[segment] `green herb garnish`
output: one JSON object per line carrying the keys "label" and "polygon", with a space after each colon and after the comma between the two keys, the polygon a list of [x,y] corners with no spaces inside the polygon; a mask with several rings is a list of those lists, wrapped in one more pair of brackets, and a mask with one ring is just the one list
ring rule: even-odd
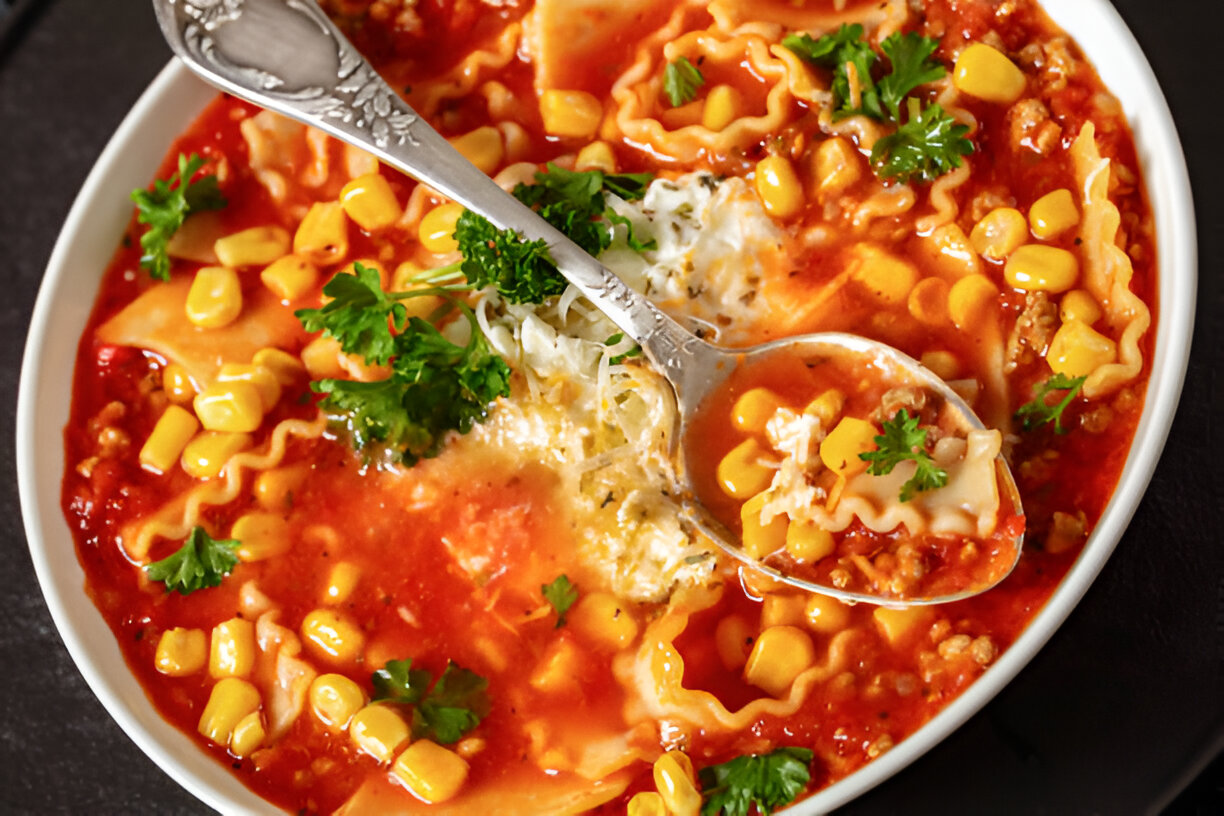
{"label": "green herb garnish", "polygon": [[131,199],[137,206],[137,222],[149,227],[140,238],[143,253],[139,263],[153,278],[164,281],[170,278],[170,261],[167,251],[169,241],[189,215],[196,212],[221,209],[228,203],[219,190],[216,175],[208,175],[192,180],[195,175],[205,164],[205,160],[196,154],[187,155],[179,154],[177,172],[168,179],[154,181],[153,190],[137,189],[132,191]]}
{"label": "green herb garnish", "polygon": [[697,90],[705,84],[705,79],[697,67],[692,64],[688,58],[683,56],[667,64],[664,73],[663,89],[673,107],[678,107],[695,99]]}
{"label": "green herb garnish", "polygon": [[432,673],[426,670],[412,668],[412,659],[388,661],[384,668],[374,672],[371,679],[375,690],[373,700],[412,705],[412,731],[414,738],[429,738],[441,744],[453,744],[475,728],[489,712],[490,705],[487,693],[487,680],[451,661],[431,689]]}
{"label": "green herb garnish", "polygon": [[184,596],[199,589],[218,586],[238,563],[236,552],[240,545],[240,541],[229,539],[213,540],[201,526],[195,526],[180,549],[166,558],[143,567],[149,580],[164,582],[166,592],[177,591]]}
{"label": "green herb garnish", "polygon": [[701,811],[702,816],[748,816],[754,804],[762,816],[769,816],[773,810],[791,804],[810,782],[810,766],[814,753],[808,749],[793,747],[781,747],[768,754],[742,756],[721,764],[702,768],[699,774],[704,801]]}
{"label": "green herb garnish", "polygon": [[556,629],[564,625],[566,612],[578,600],[578,591],[566,575],[562,574],[548,584],[541,585],[541,592],[546,601],[553,607],[557,614]]}
{"label": "green herb garnish", "polygon": [[[627,351],[609,358],[609,363],[615,365],[623,363],[626,359],[640,357],[644,353],[640,345],[636,344]],[[622,342],[624,337],[623,333],[618,332],[605,340],[605,346],[614,346]]]}
{"label": "green herb garnish", "polygon": [[[1071,378],[1058,372],[1040,385],[1033,400],[1020,407],[1015,413],[1015,418],[1022,421],[1023,430],[1030,431],[1053,421],[1055,433],[1062,434],[1068,432],[1061,422],[1064,411],[1080,393],[1087,378],[1086,376]],[[1061,400],[1053,404],[1048,403],[1047,396],[1056,391],[1067,391]]]}
{"label": "green herb garnish", "polygon": [[896,132],[879,138],[872,149],[871,162],[877,174],[884,179],[895,179],[905,183],[914,180],[929,182],[961,165],[961,158],[974,152],[973,143],[967,137],[968,127],[958,123],[937,104],[931,104],[923,108],[918,100],[911,97],[906,101],[910,119],[900,126]]}
{"label": "green herb garnish", "polygon": [[916,465],[915,474],[903,484],[899,497],[903,503],[911,500],[915,492],[939,488],[947,483],[948,473],[937,465],[925,449],[927,429],[918,427],[919,416],[910,417],[906,409],[899,409],[892,420],[882,422],[884,434],[873,437],[878,450],[858,454],[859,458],[871,463],[867,473],[874,475],[887,475],[901,462],[914,461]]}

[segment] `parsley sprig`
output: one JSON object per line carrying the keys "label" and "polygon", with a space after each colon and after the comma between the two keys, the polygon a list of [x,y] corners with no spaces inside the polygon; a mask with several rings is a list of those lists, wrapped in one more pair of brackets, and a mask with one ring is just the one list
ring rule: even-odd
{"label": "parsley sprig", "polygon": [[177,590],[181,595],[187,595],[199,589],[217,587],[238,563],[236,552],[241,542],[231,539],[212,539],[201,526],[195,526],[180,549],[166,558],[145,566],[145,573],[150,580],[164,582],[166,593]]}
{"label": "parsley sprig", "polygon": [[432,673],[423,669],[413,669],[411,658],[403,660],[392,660],[371,675],[375,693],[373,700],[412,705],[412,732],[414,738],[429,738],[441,744],[453,744],[478,726],[490,710],[486,679],[451,661],[431,689]]}
{"label": "parsley sprig", "polygon": [[568,610],[578,600],[578,592],[576,587],[564,573],[548,584],[541,585],[541,592],[546,601],[551,605],[557,614],[556,628],[559,628],[565,624],[565,617]]}
{"label": "parsley sprig", "polygon": [[910,501],[915,493],[941,487],[947,483],[948,475],[944,469],[938,467],[926,449],[927,428],[919,428],[919,419],[917,415],[910,417],[906,409],[899,409],[892,420],[885,420],[882,424],[884,434],[873,437],[878,450],[859,453],[859,458],[871,463],[867,472],[873,475],[888,475],[900,462],[913,461],[916,465],[915,474],[903,484],[899,496],[901,502]]}
{"label": "parsley sprig", "polygon": [[958,123],[944,112],[940,105],[933,103],[924,108],[916,97],[907,99],[909,119],[894,132],[878,139],[872,148],[871,162],[879,177],[907,182],[916,179],[927,183],[960,166],[962,156],[973,153],[973,143],[967,137],[968,127]]}
{"label": "parsley sprig", "polygon": [[[1033,400],[1021,406],[1014,415],[1017,420],[1021,420],[1023,429],[1028,432],[1053,421],[1056,434],[1065,434],[1068,430],[1062,424],[1062,416],[1064,412],[1081,392],[1087,376],[1072,378],[1060,373],[1056,373],[1039,386]],[[1046,398],[1055,391],[1067,391],[1062,399],[1052,405]]]}
{"label": "parsley sprig", "polygon": [[206,161],[197,154],[179,154],[177,172],[167,179],[154,181],[153,190],[137,189],[132,191],[131,199],[137,206],[137,222],[149,226],[139,240],[143,253],[139,263],[153,278],[164,281],[170,279],[170,262],[167,244],[189,215],[196,212],[221,209],[228,203],[220,191],[215,174],[193,178],[204,165]]}
{"label": "parsley sprig", "polygon": [[813,755],[812,750],[796,747],[780,747],[768,754],[742,756],[721,764],[703,768],[699,773],[704,801],[701,811],[702,816],[748,816],[754,804],[762,816],[769,816],[773,810],[790,804],[808,786]]}
{"label": "parsley sprig", "polygon": [[702,87],[705,83],[704,77],[700,71],[687,57],[682,56],[677,59],[668,63],[664,71],[663,89],[673,107],[678,107],[692,101],[696,98],[698,88]]}

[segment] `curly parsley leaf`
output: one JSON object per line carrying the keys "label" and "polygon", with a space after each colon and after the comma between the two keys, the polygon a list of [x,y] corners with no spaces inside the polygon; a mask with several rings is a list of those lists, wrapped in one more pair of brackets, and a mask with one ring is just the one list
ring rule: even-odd
{"label": "curly parsley leaf", "polygon": [[395,352],[395,343],[391,328],[402,332],[407,320],[405,306],[387,295],[382,289],[378,272],[357,262],[354,266],[354,274],[336,274],[324,287],[323,291],[331,300],[319,309],[301,309],[294,313],[308,332],[321,331],[339,341],[345,353],[362,355],[368,362],[385,365]]}
{"label": "curly parsley leaf", "polygon": [[199,589],[218,586],[238,563],[236,551],[240,545],[239,541],[231,539],[212,539],[201,526],[195,526],[180,549],[166,558],[145,566],[146,575],[150,580],[164,582],[167,593],[176,590],[184,596]]}
{"label": "curly parsley leaf", "polygon": [[924,108],[918,99],[911,97],[907,101],[909,119],[894,132],[878,139],[872,149],[871,162],[877,174],[884,179],[895,179],[905,183],[914,180],[929,182],[960,166],[962,157],[974,152],[973,142],[966,137],[970,129],[945,113],[941,106],[933,103]]}
{"label": "curly parsley leaf", "polygon": [[372,677],[375,693],[373,700],[414,706],[412,716],[414,738],[427,737],[441,744],[452,744],[474,729],[490,711],[486,679],[451,661],[431,689],[432,673],[423,669],[412,669],[412,659],[388,661],[384,668],[373,673]]}
{"label": "curly parsley leaf", "polygon": [[433,676],[428,670],[412,668],[412,658],[402,660],[389,660],[383,668],[374,672],[371,678],[375,693],[371,702],[386,701],[395,703],[416,704],[425,696]]}
{"label": "curly parsley leaf", "polygon": [[578,590],[571,582],[567,575],[562,574],[548,584],[541,585],[541,592],[546,601],[553,607],[557,614],[556,628],[559,628],[565,624],[565,617],[567,610],[578,600]]}
{"label": "curly parsley leaf", "polygon": [[942,64],[931,58],[939,44],[938,40],[921,36],[914,32],[905,33],[895,32],[881,43],[881,49],[889,59],[893,70],[878,82],[879,96],[894,122],[901,122],[900,106],[908,94],[920,85],[940,79],[947,72]]}
{"label": "curly parsley leaf", "polygon": [[[1021,420],[1023,429],[1029,431],[1053,421],[1055,433],[1064,434],[1067,430],[1062,424],[1062,416],[1065,410],[1080,393],[1087,378],[1086,376],[1071,378],[1058,372],[1040,385],[1033,400],[1020,407],[1014,415],[1017,420]],[[1046,398],[1055,391],[1067,391],[1060,401],[1050,405]]]}
{"label": "curly parsley leaf", "polygon": [[[808,34],[790,35],[783,39],[782,45],[807,62],[832,71],[833,77],[831,88],[834,98],[833,111],[835,120],[855,115],[863,114],[875,119],[885,118],[879,92],[872,77],[872,70],[878,59],[878,55],[864,38],[864,30],[862,24],[842,25],[837,32],[814,39]],[[856,91],[858,100],[855,105]]]}
{"label": "curly parsley leaf", "polygon": [[858,454],[859,458],[870,463],[868,473],[875,475],[888,475],[900,462],[913,461],[916,465],[915,474],[903,484],[899,497],[902,502],[910,501],[915,492],[938,488],[947,484],[948,474],[944,469],[938,467],[925,449],[927,429],[918,427],[919,416],[910,417],[906,409],[899,409],[892,420],[882,422],[884,434],[873,437],[878,450]]}
{"label": "curly parsley leaf", "polygon": [[705,85],[705,80],[699,69],[686,57],[682,56],[667,64],[664,73],[663,89],[673,107],[678,107],[694,100],[697,94],[697,89]]}
{"label": "curly parsley leaf", "polygon": [[137,207],[137,222],[149,226],[140,239],[142,254],[140,264],[155,279],[164,281],[170,278],[170,260],[167,250],[170,239],[192,213],[223,208],[228,203],[219,190],[216,175],[208,175],[192,180],[206,161],[197,154],[179,154],[177,172],[168,179],[154,181],[153,190],[137,189],[132,191],[131,198]]}
{"label": "curly parsley leaf", "polygon": [[810,782],[810,766],[813,756],[812,750],[795,747],[781,747],[768,754],[742,756],[721,764],[703,768],[699,773],[704,801],[701,812],[702,816],[748,816],[754,804],[763,816],[769,816],[773,810],[791,804]]}

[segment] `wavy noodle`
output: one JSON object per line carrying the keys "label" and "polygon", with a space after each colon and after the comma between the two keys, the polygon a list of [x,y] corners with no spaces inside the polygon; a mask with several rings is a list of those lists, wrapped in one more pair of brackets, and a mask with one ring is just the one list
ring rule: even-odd
{"label": "wavy noodle", "polygon": [[414,108],[426,118],[433,118],[443,102],[467,96],[492,73],[501,70],[515,58],[522,35],[522,24],[513,22],[505,28],[490,45],[471,51],[461,62],[442,76],[422,86],[414,86],[414,91],[409,98]]}
{"label": "wavy noodle", "polygon": [[970,180],[972,169],[969,160],[963,160],[961,166],[935,180],[929,187],[929,199],[935,211],[918,219],[916,223],[916,229],[919,234],[929,234],[937,228],[955,221],[959,213],[959,206],[955,196],[959,188]]}
{"label": "wavy noodle", "polygon": [[897,184],[890,186],[879,184],[875,193],[866,198],[854,211],[851,221],[854,228],[861,232],[865,232],[875,220],[899,216],[909,211],[916,203],[916,194],[909,184]]}
{"label": "wavy noodle", "polygon": [[750,21],[764,21],[780,25],[790,30],[824,33],[836,29],[843,23],[860,22],[869,30],[878,26],[884,21],[888,12],[885,6],[869,10],[858,9],[829,11],[809,7],[816,4],[793,3],[761,3],[756,0],[712,0],[708,7],[709,13],[721,30],[732,31]]}

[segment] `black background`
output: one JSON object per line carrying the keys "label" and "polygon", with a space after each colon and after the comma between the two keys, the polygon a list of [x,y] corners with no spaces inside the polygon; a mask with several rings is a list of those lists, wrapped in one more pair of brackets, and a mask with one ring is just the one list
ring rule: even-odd
{"label": "black background", "polygon": [[[1180,408],[1152,486],[1113,558],[1079,607],[1041,653],[997,699],[925,758],[844,810],[848,814],[934,813],[1119,814],[1155,812],[1167,807],[1174,814],[1224,813],[1224,762],[1212,760],[1224,745],[1224,546],[1220,546],[1221,398],[1215,372],[1224,358],[1215,324],[1224,302],[1217,282],[1224,178],[1220,29],[1216,5],[1186,0],[1113,0],[1154,65],[1180,129],[1194,186],[1200,241],[1200,287],[1193,353]],[[35,580],[21,525],[13,461],[14,414],[21,353],[38,285],[59,228],[81,183],[115,127],[169,56],[144,0],[17,0],[30,13],[0,33],[0,361],[4,432],[0,437],[0,722],[0,813],[203,813],[208,811],[145,758],[110,719],[83,682],[55,632]]]}

